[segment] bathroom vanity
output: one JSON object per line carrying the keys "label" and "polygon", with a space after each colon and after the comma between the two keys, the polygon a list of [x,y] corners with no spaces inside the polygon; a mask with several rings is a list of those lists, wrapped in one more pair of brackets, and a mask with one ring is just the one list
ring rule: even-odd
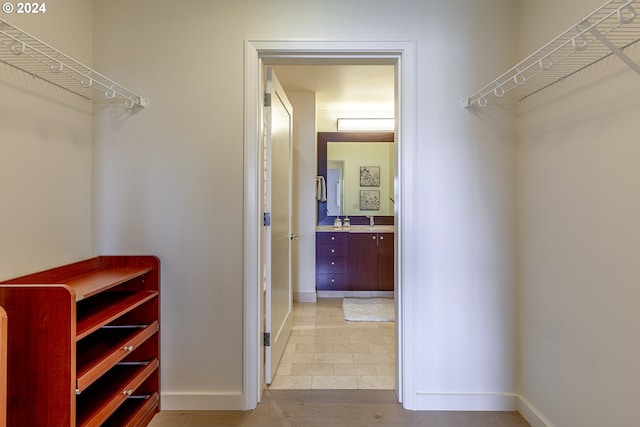
{"label": "bathroom vanity", "polygon": [[386,225],[376,226],[353,226],[348,228],[336,229],[332,226],[318,226],[316,230],[316,287],[318,291],[394,291],[394,239],[393,226]]}
{"label": "bathroom vanity", "polygon": [[[317,174],[321,182],[326,182],[326,190],[317,194],[316,259],[316,291],[355,292],[385,292],[394,291],[394,166],[395,138],[393,132],[319,132],[317,136]],[[350,218],[350,227],[335,228],[333,223],[342,224],[340,217]]]}

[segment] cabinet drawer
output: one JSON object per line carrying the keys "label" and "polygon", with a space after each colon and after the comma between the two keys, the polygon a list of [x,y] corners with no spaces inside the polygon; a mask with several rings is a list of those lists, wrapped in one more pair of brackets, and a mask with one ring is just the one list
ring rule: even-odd
{"label": "cabinet drawer", "polygon": [[76,344],[78,349],[77,360],[77,378],[76,382],[77,392],[81,393],[91,384],[142,344],[159,330],[159,324],[157,320],[148,326],[116,327],[105,327]]}
{"label": "cabinet drawer", "polygon": [[347,290],[347,274],[317,274],[316,281],[316,286],[318,290]]}
{"label": "cabinet drawer", "polygon": [[347,258],[345,257],[336,256],[336,257],[317,257],[316,269],[317,273],[334,274],[346,274],[347,270]]}
{"label": "cabinet drawer", "polygon": [[317,250],[316,257],[331,257],[346,256],[348,251],[348,245],[326,244],[317,244]]}
{"label": "cabinet drawer", "polygon": [[104,377],[87,390],[88,396],[83,393],[78,396],[79,404],[82,399],[82,404],[78,405],[77,425],[80,427],[97,426],[102,425],[137,388],[158,368],[159,364],[158,359],[154,359],[147,363],[139,365],[128,365],[118,366],[112,370]]}
{"label": "cabinet drawer", "polygon": [[316,242],[319,244],[346,244],[348,241],[348,233],[342,232],[320,232],[316,234]]}

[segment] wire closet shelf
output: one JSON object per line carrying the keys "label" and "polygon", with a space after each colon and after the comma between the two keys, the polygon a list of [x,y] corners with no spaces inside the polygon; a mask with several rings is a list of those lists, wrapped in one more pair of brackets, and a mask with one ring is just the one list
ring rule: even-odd
{"label": "wire closet shelf", "polygon": [[640,66],[627,56],[623,51],[640,40],[640,19],[638,19],[638,12],[634,7],[635,0],[609,0],[602,6],[503,74],[486,85],[470,97],[462,100],[463,107],[470,108],[475,105],[483,107],[489,103],[489,99],[501,98],[507,93],[515,89],[516,97],[519,102],[553,85],[614,54],[640,75]]}
{"label": "wire closet shelf", "polygon": [[145,107],[149,101],[94,70],[73,59],[51,46],[4,20],[0,19],[0,62],[72,93],[86,100],[100,99],[122,101],[127,109],[138,107]]}

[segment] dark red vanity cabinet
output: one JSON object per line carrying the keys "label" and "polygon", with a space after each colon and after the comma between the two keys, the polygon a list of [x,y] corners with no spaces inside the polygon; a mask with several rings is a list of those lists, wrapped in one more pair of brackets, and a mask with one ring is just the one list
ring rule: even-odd
{"label": "dark red vanity cabinet", "polygon": [[343,291],[348,289],[347,282],[347,263],[349,240],[349,234],[342,232],[321,232],[316,234],[316,286],[318,290],[329,290]]}
{"label": "dark red vanity cabinet", "polygon": [[337,231],[333,232],[316,232],[316,288],[320,291],[394,291],[394,233],[379,233]]}
{"label": "dark red vanity cabinet", "polygon": [[349,290],[354,291],[377,291],[377,275],[378,271],[377,264],[377,233],[354,233],[349,235]]}
{"label": "dark red vanity cabinet", "polygon": [[377,290],[382,291],[394,291],[394,233],[378,233],[377,246],[377,269],[378,275]]}
{"label": "dark red vanity cabinet", "polygon": [[356,291],[394,291],[394,246],[393,233],[351,233],[349,236],[349,290]]}

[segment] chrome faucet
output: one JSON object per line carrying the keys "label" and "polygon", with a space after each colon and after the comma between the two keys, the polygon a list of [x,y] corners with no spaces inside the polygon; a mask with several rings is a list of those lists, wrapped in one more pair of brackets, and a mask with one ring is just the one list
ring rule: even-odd
{"label": "chrome faucet", "polygon": [[373,227],[375,225],[374,222],[374,217],[372,214],[371,216],[367,216],[365,217],[369,218],[369,223],[370,227]]}

